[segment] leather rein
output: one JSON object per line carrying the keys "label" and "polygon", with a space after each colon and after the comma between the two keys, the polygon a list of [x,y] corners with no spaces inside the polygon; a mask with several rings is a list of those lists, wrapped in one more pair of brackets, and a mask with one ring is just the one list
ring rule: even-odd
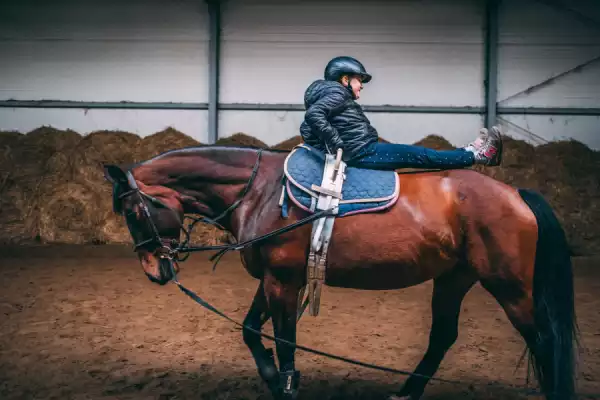
{"label": "leather rein", "polygon": [[[180,219],[180,228],[185,238],[180,244],[176,239],[170,240],[162,238],[151,216],[146,200],[173,211],[179,220],[178,213],[163,202],[141,190],[130,171],[126,172],[130,189],[118,195],[117,199],[121,201],[129,196],[138,195],[138,205],[142,211],[145,224],[150,228],[151,237],[138,242],[134,241],[134,251],[151,244],[158,250],[160,257],[179,262],[186,260],[192,252],[217,251],[209,260],[214,261],[213,271],[223,255],[232,250],[241,250],[255,244],[290,231],[323,217],[333,214],[332,209],[320,211],[294,223],[263,235],[240,243],[208,246],[190,246],[192,232],[195,225],[200,222],[212,225],[223,231],[223,227],[219,222],[240,205],[252,186],[259,170],[263,149],[259,149],[257,158],[250,177],[245,186],[239,194],[236,201],[215,218],[204,217],[184,216],[183,222]],[[185,217],[193,220],[186,226],[184,225]],[[181,253],[186,256],[180,257]]]}

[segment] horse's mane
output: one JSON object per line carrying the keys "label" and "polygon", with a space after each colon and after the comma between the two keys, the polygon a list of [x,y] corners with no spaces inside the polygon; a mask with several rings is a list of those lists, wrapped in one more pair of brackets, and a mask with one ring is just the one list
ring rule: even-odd
{"label": "horse's mane", "polygon": [[204,150],[214,149],[227,150],[241,150],[239,151],[252,150],[257,151],[262,149],[263,153],[285,154],[291,152],[289,150],[270,148],[261,148],[249,145],[238,145],[234,146],[230,145],[208,144],[197,144],[199,145],[188,146],[164,151],[155,155],[148,159],[123,165],[121,166],[127,170],[131,170],[140,166],[151,163],[156,160],[167,156],[176,155],[181,153],[196,152],[196,151],[200,152]]}

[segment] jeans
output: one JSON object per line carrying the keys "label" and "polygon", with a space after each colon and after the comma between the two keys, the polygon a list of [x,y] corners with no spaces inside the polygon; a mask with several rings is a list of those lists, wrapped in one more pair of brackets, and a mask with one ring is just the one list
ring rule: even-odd
{"label": "jeans", "polygon": [[372,143],[364,149],[359,156],[347,162],[348,166],[371,169],[392,170],[403,168],[426,168],[447,169],[468,167],[473,165],[475,161],[473,153],[464,149],[448,150],[437,150],[415,145],[388,143]]}

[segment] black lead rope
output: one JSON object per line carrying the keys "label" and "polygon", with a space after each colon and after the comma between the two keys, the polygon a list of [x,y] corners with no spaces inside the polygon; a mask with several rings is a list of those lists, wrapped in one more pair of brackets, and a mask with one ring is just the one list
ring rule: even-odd
{"label": "black lead rope", "polygon": [[[307,217],[296,222],[261,236],[239,243],[224,245],[190,247],[185,244],[173,250],[174,256],[176,256],[180,253],[188,253],[210,251],[217,251],[217,253],[210,257],[210,261],[214,261],[213,267],[213,271],[215,270],[217,265],[221,259],[227,252],[235,250],[240,250],[273,237],[293,230],[320,218],[330,216],[334,216],[333,208],[317,212]],[[200,219],[194,223],[202,220]]]}
{"label": "black lead rope", "polygon": [[[360,361],[346,357],[340,356],[293,343],[286,340],[269,335],[248,326],[233,319],[203,299],[195,292],[187,288],[178,280],[177,275],[171,264],[173,277],[172,282],[176,284],[181,291],[197,303],[208,310],[220,316],[233,324],[262,337],[277,343],[281,343],[291,347],[328,358],[355,365],[367,368],[399,375],[412,376],[423,378],[430,380],[456,385],[468,385],[473,386],[473,384],[465,382],[429,376],[412,372],[381,366]],[[505,390],[524,394],[528,396],[535,395],[544,395],[540,391],[533,389],[514,387],[493,383],[489,383],[486,387],[496,387]],[[590,398],[600,398],[600,394],[578,394]]]}

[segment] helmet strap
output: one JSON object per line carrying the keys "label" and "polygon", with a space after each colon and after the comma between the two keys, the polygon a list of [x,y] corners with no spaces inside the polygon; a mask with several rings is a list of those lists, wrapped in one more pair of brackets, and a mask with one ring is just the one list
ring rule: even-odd
{"label": "helmet strap", "polygon": [[351,77],[347,75],[348,79],[348,83],[346,84],[346,88],[350,93],[353,99],[357,99],[356,98],[353,91],[352,87],[350,83],[351,81]]}

